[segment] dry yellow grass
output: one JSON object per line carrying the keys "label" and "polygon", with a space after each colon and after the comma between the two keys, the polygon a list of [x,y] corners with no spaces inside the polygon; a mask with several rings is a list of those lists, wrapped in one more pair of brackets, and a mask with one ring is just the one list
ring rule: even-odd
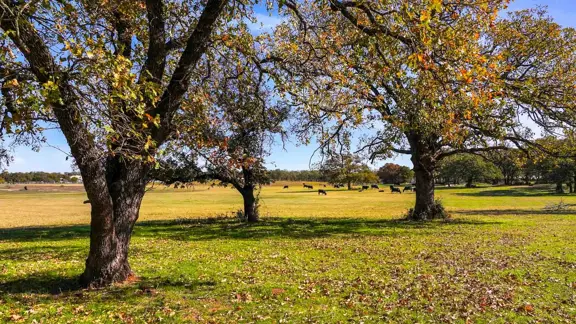
{"label": "dry yellow grass", "polygon": [[[262,217],[331,217],[392,218],[399,217],[414,203],[415,193],[391,194],[388,188],[381,186],[385,191],[370,190],[362,192],[328,188],[328,196],[319,196],[316,190],[303,189],[301,183],[280,183],[264,187],[261,194]],[[89,223],[90,205],[82,204],[86,197],[81,185],[28,185],[28,191],[23,191],[23,185],[9,187],[5,185],[0,187],[0,228],[55,225],[85,224]],[[196,185],[194,189],[175,189],[157,185],[146,194],[141,211],[140,221],[188,218],[201,218],[231,215],[242,207],[241,196],[234,189],[218,187],[211,188],[207,185]],[[437,190],[437,195],[444,203],[448,209],[455,213],[480,214],[484,211],[499,210],[504,214],[515,214],[519,210],[525,212],[534,209],[540,210],[548,204],[558,202],[561,198],[566,203],[576,203],[576,197],[568,196],[560,197],[546,194],[548,187],[489,187],[477,189],[451,188]],[[324,187],[321,183],[311,183],[316,188]],[[281,189],[285,184],[289,185],[290,189]]]}

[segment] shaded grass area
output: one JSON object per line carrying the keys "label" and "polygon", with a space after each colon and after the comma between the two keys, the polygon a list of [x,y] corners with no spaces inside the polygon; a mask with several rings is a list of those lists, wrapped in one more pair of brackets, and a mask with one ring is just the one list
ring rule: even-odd
{"label": "shaded grass area", "polygon": [[483,190],[465,191],[458,192],[457,195],[462,196],[489,197],[499,196],[510,197],[547,197],[554,196],[558,197],[567,196],[565,197],[573,196],[568,193],[561,194],[557,194],[550,186],[546,185],[539,185],[535,186],[531,186],[505,187],[500,188],[498,187],[491,187],[483,188]]}
{"label": "shaded grass area", "polygon": [[[493,220],[485,221],[466,219],[453,219],[444,221],[426,222],[417,222],[400,219],[333,218],[312,219],[292,218],[266,218],[257,223],[244,223],[232,218],[220,218],[194,219],[179,219],[168,221],[149,221],[139,222],[134,230],[134,237],[144,237],[167,238],[177,240],[251,239],[282,238],[302,239],[326,237],[333,235],[350,234],[361,234],[374,235],[395,233],[395,230],[417,230],[432,229],[442,226],[475,225],[487,225],[500,224],[501,222]],[[90,228],[84,224],[76,226],[42,227],[14,228],[0,230],[1,239],[6,242],[38,242],[61,241],[79,238],[89,238]],[[44,245],[42,249],[57,252],[57,246]],[[1,255],[8,251],[0,251]],[[20,251],[16,249],[16,253]]]}
{"label": "shaded grass area", "polygon": [[[101,290],[81,290],[75,279],[82,271],[88,248],[88,225],[17,227],[0,229],[0,321],[60,323],[65,322],[196,322],[219,323],[255,322],[273,323],[332,322],[399,323],[478,322],[576,322],[576,216],[569,210],[557,214],[540,208],[551,201],[557,201],[556,197],[531,197],[525,198],[458,196],[458,193],[475,192],[455,189],[440,194],[453,215],[453,220],[422,223],[399,220],[395,203],[409,202],[410,197],[342,192],[335,201],[313,200],[327,211],[322,218],[300,216],[306,209],[314,210],[305,196],[294,196],[300,202],[297,210],[286,209],[283,217],[267,217],[259,224],[243,224],[232,218],[204,218],[161,220],[143,220],[136,225],[131,246],[131,265],[138,276],[137,280]],[[214,197],[197,208],[212,208],[230,197]],[[382,216],[360,212],[368,208],[376,209]],[[274,188],[270,188],[268,201],[276,199]]]}

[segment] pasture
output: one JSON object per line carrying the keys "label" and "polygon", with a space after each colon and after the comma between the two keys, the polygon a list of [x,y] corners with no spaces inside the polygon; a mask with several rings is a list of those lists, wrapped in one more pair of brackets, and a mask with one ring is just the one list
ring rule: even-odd
{"label": "pasture", "polygon": [[[0,186],[0,321],[57,323],[66,322],[233,322],[313,322],[420,322],[495,323],[516,322],[576,322],[576,211],[576,196],[551,194],[548,186],[522,187],[440,188],[435,192],[453,216],[451,220],[422,223],[402,221],[401,217],[414,202],[414,193],[392,194],[386,185],[383,193],[373,189],[362,192],[328,188],[326,196],[318,196],[318,183],[313,183],[315,190],[303,189],[301,183],[278,183],[263,189],[261,196],[261,222],[257,224],[240,223],[234,218],[235,211],[241,208],[241,196],[233,189],[197,185],[195,189],[152,188],[146,195],[131,245],[131,265],[138,277],[127,283],[100,290],[80,290],[76,281],[88,251],[89,205],[81,204],[86,197],[81,186],[28,186],[28,191]],[[544,208],[561,201],[568,207],[558,212]]]}

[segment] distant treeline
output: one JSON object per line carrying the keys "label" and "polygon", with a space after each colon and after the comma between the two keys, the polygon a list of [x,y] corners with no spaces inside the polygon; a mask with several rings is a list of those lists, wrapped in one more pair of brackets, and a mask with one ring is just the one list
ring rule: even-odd
{"label": "distant treeline", "polygon": [[75,182],[79,179],[75,178],[80,174],[69,172],[65,173],[49,172],[8,172],[4,171],[6,172],[0,173],[0,183],[58,183],[62,181],[65,182]]}
{"label": "distant treeline", "polygon": [[271,170],[269,172],[271,180],[276,181],[314,181],[318,182],[321,181],[326,181],[325,177],[321,173],[320,171],[316,170],[284,170],[277,169]]}

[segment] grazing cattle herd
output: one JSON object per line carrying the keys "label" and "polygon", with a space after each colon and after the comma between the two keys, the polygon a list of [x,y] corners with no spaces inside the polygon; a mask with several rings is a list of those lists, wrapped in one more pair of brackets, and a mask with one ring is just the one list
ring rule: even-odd
{"label": "grazing cattle herd", "polygon": [[[411,192],[416,192],[416,188],[413,184],[405,185],[402,191],[400,188],[401,184],[397,183],[389,186],[391,193],[400,193],[408,191]],[[366,190],[375,189],[382,193],[386,191],[380,188],[379,184],[372,184],[370,185],[362,185],[358,191],[362,192]],[[191,183],[186,183],[176,182],[172,186],[176,189],[182,189],[193,188],[194,190],[194,185]],[[343,183],[333,184],[333,187],[336,189],[345,188],[346,187]],[[303,188],[313,190],[314,186],[302,182]],[[327,195],[327,191],[323,189],[318,189],[318,195]],[[219,185],[215,182],[209,184],[208,189],[212,188]],[[327,188],[327,184],[318,184],[319,187]],[[283,185],[283,189],[289,189],[289,185]],[[87,199],[83,204],[88,204],[91,202]],[[23,190],[28,190],[27,186]],[[172,185],[167,185],[167,187],[171,187]]]}
{"label": "grazing cattle herd", "polygon": [[[408,191],[412,192],[416,192],[416,187],[412,184],[406,185],[401,191],[400,184],[397,183],[393,185],[390,185],[390,189],[391,193],[400,193]],[[168,187],[172,186],[176,189],[184,189],[193,188],[194,190],[194,185],[191,183],[187,183],[175,182],[177,183],[166,185]],[[362,185],[358,191],[362,192],[362,191],[371,189],[375,189],[381,192],[386,192],[377,184],[373,184],[369,185]],[[313,190],[314,186],[302,182],[303,188]],[[335,184],[332,186],[336,189],[345,188],[346,186],[340,183],[341,184]],[[326,190],[319,189],[318,192],[319,195],[327,195]],[[218,185],[218,184],[214,182],[210,183],[208,189],[212,188]],[[317,185],[327,189],[327,184],[320,184]],[[289,189],[289,185],[283,185],[283,189]],[[26,186],[23,190],[29,190]]]}
{"label": "grazing cattle herd", "polygon": [[[412,192],[416,192],[416,187],[413,185],[406,185],[402,191],[400,188],[400,184],[389,185],[391,193],[400,193],[408,191]],[[383,193],[386,191],[382,189],[376,184],[372,184],[370,185],[362,185],[358,191],[362,192],[365,190],[375,189],[379,191],[377,192]],[[194,185],[191,183],[182,183],[178,182],[173,185],[174,189],[182,189],[193,188],[194,190]],[[322,195],[327,196],[327,190],[321,189],[317,190],[318,195]],[[344,188],[347,187],[343,184],[335,184],[332,186],[336,189]],[[314,189],[313,185],[303,183],[303,187],[307,189]],[[218,185],[216,182],[209,184],[208,190]],[[327,189],[327,185],[323,184],[317,184],[322,187]],[[85,204],[90,204],[90,200],[86,200],[82,202]],[[283,189],[289,189],[289,185],[283,185]],[[28,190],[28,188],[24,186],[24,190]],[[171,185],[167,185],[167,187],[173,187]]]}
{"label": "grazing cattle herd", "polygon": [[[403,190],[400,189],[401,184],[396,184],[394,185],[390,185],[390,189],[391,193],[400,193],[408,191],[411,192],[416,192],[416,187],[411,184],[405,186]],[[372,189],[376,189],[380,192],[386,192],[382,189],[376,183],[371,185],[362,185],[358,191],[363,192],[361,191]],[[322,189],[318,189],[318,195],[327,195],[327,191]],[[303,187],[307,189],[314,189],[314,186],[304,183],[303,182]],[[333,187],[337,189],[346,187],[343,184],[334,184]],[[289,185],[285,185],[282,189],[289,189]],[[326,188],[326,185],[320,185]]]}

